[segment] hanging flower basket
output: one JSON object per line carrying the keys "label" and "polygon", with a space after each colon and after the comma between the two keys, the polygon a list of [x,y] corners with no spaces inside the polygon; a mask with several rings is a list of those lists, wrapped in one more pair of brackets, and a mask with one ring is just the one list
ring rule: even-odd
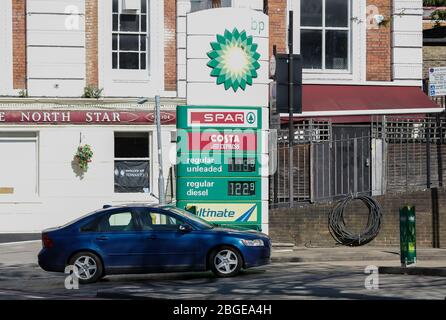
{"label": "hanging flower basket", "polygon": [[93,156],[93,152],[91,146],[87,144],[85,144],[87,145],[79,146],[75,155],[75,157],[77,160],[79,164],[79,166],[83,171],[87,171],[88,169],[88,164],[90,163]]}

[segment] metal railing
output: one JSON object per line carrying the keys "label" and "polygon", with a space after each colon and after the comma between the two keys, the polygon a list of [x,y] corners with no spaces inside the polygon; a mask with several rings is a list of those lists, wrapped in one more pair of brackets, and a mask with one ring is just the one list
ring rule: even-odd
{"label": "metal railing", "polygon": [[330,201],[352,194],[382,195],[388,192],[403,192],[443,186],[445,178],[443,172],[446,165],[446,113],[432,115],[419,115],[411,117],[374,116],[370,124],[337,126],[327,121],[307,121],[295,127],[293,154],[293,173],[294,186],[292,191],[289,187],[289,159],[288,130],[278,130],[277,161],[277,169],[274,175],[270,177],[270,207],[289,207],[291,195],[296,204]]}

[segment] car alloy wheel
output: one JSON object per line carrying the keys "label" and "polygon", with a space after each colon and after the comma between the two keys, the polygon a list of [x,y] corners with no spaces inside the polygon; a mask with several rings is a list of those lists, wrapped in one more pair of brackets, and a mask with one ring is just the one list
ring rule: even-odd
{"label": "car alloy wheel", "polygon": [[104,276],[104,268],[101,259],[95,254],[91,252],[80,252],[71,257],[68,264],[74,267],[73,272],[79,280],[79,283],[84,284],[93,283],[97,281]]}
{"label": "car alloy wheel", "polygon": [[215,255],[215,256],[213,261],[215,269],[220,273],[223,275],[230,275],[234,273],[238,268],[239,270],[239,259],[236,253],[233,251],[229,249],[225,249],[220,251]]}
{"label": "car alloy wheel", "polygon": [[74,264],[75,268],[75,272],[79,279],[84,280],[89,280],[94,277],[97,271],[97,267],[96,263],[93,258],[92,258],[88,256],[81,256],[76,259],[76,260]]}

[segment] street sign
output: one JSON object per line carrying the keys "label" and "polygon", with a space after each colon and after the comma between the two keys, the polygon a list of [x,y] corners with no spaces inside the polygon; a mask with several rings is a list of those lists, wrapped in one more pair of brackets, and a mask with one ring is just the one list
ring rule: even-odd
{"label": "street sign", "polygon": [[244,129],[261,129],[266,124],[263,122],[267,121],[267,116],[263,108],[255,107],[223,107],[219,106],[215,107],[205,106],[183,106],[177,110],[178,123],[177,127],[181,129],[196,128],[228,128],[233,129],[237,128]]}
{"label": "street sign", "polygon": [[211,155],[192,154],[180,155],[184,157],[177,166],[177,175],[183,177],[257,177],[262,175],[261,164],[262,158],[260,154],[250,153],[238,154],[234,153],[216,152]]}
{"label": "street sign", "polygon": [[218,8],[191,13],[187,15],[186,90],[187,105],[177,107],[177,152],[176,205],[212,222],[220,224],[232,223],[240,227],[245,227],[268,232],[268,137],[269,121],[268,96],[270,79],[268,75],[269,55],[269,17],[260,11],[236,8]]}
{"label": "street sign", "polygon": [[178,106],[177,111],[177,190],[176,195],[178,208],[189,209],[206,220],[220,224],[234,224],[260,230],[262,223],[262,214],[267,213],[267,209],[262,210],[262,202],[268,199],[268,184],[267,171],[263,166],[266,153],[268,149],[263,145],[264,135],[263,126],[267,127],[268,113],[268,108],[252,107],[189,106]]}
{"label": "street sign", "polygon": [[436,68],[430,68],[429,71],[429,96],[433,97],[436,96],[441,96],[446,95],[446,67],[438,67]]}
{"label": "street sign", "polygon": [[241,178],[196,178],[190,177],[184,178],[182,177],[177,179],[177,200],[180,201],[194,200],[209,201],[252,201],[262,201],[262,178],[256,178],[247,177]]}

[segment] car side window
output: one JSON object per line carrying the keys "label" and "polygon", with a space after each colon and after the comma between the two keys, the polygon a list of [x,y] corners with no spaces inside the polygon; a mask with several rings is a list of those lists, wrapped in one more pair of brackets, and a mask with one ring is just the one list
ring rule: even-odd
{"label": "car side window", "polygon": [[142,225],[143,230],[169,231],[174,231],[178,230],[178,226],[184,223],[184,222],[169,215],[163,213],[150,211],[146,210],[140,214]]}
{"label": "car side window", "polygon": [[98,226],[100,222],[101,219],[100,218],[96,218],[94,219],[80,228],[81,232],[97,232],[98,230]]}
{"label": "car side window", "polygon": [[131,211],[125,211],[123,212],[118,212],[104,215],[97,225],[97,232],[113,232],[134,231],[139,231],[137,224],[135,216]]}

